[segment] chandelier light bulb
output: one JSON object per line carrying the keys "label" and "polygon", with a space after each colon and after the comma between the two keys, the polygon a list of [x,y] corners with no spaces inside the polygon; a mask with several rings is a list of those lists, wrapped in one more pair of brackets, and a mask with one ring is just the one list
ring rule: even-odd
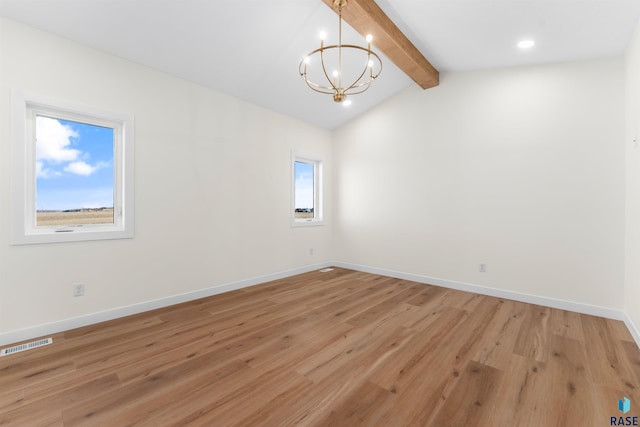
{"label": "chandelier light bulb", "polygon": [[342,104],[345,108],[346,107],[350,106],[352,102],[350,99],[347,99],[342,102]]}
{"label": "chandelier light bulb", "polygon": [[327,35],[325,31],[321,31],[319,35],[320,40],[324,41],[326,39]]}
{"label": "chandelier light bulb", "polygon": [[366,40],[369,44],[372,40],[372,35],[370,34],[369,33],[366,37]]}
{"label": "chandelier light bulb", "polygon": [[332,73],[333,77],[338,77],[338,73],[339,74],[337,70],[334,70]]}
{"label": "chandelier light bulb", "polygon": [[310,62],[310,57],[308,56],[307,55],[304,59],[304,63],[307,64],[311,63]]}
{"label": "chandelier light bulb", "polygon": [[522,49],[527,49],[533,47],[535,44],[536,43],[532,40],[523,40],[518,43],[518,47]]}
{"label": "chandelier light bulb", "polygon": [[368,63],[368,67],[371,68],[375,65],[374,64],[373,60],[369,60]]}

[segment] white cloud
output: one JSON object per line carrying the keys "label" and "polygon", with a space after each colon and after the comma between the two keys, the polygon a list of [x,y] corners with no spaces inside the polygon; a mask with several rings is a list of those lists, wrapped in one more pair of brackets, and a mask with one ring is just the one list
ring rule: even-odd
{"label": "white cloud", "polygon": [[58,177],[63,175],[62,171],[73,174],[83,176],[89,176],[98,170],[109,166],[109,163],[102,162],[92,165],[80,158],[87,158],[88,154],[77,149],[69,148],[72,143],[72,138],[78,138],[79,134],[70,126],[62,124],[59,120],[42,116],[36,116],[36,133],[37,137],[36,150],[36,177],[45,179]]}
{"label": "white cloud", "polygon": [[68,164],[64,169],[64,171],[72,173],[77,175],[88,176],[100,168],[97,166],[92,166],[88,164],[83,161],[76,161]]}
{"label": "white cloud", "polygon": [[69,126],[64,125],[57,120],[39,115],[36,119],[36,133],[37,137],[36,150],[36,159],[58,163],[75,161],[80,156],[81,152],[75,149],[69,148],[71,144],[71,138],[77,138],[79,134]]}
{"label": "white cloud", "polygon": [[48,178],[50,175],[50,170],[43,167],[43,162],[41,161],[36,161],[36,177]]}
{"label": "white cloud", "polygon": [[36,161],[36,177],[41,178],[51,178],[60,176],[61,174],[59,171],[53,170],[49,168],[45,168],[44,165],[42,161]]}

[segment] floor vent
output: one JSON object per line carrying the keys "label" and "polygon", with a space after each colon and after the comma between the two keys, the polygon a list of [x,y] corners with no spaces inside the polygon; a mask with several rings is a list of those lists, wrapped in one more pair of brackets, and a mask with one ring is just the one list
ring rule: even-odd
{"label": "floor vent", "polygon": [[332,268],[325,268],[318,271],[324,273],[326,272],[329,272],[335,270]]}
{"label": "floor vent", "polygon": [[33,349],[39,347],[50,344],[53,342],[52,338],[48,338],[39,340],[31,342],[0,350],[0,356],[4,356],[24,351]]}

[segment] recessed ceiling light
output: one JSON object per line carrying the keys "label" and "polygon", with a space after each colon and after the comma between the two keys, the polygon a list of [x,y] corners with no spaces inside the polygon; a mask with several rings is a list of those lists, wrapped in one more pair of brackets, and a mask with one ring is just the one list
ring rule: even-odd
{"label": "recessed ceiling light", "polygon": [[524,49],[530,48],[534,46],[535,44],[536,43],[532,40],[523,40],[518,43],[518,47]]}

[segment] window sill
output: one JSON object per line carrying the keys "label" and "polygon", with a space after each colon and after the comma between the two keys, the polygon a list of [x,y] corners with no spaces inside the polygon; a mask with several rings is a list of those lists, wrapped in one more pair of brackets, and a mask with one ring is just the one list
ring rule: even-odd
{"label": "window sill", "polygon": [[310,219],[306,220],[293,220],[291,225],[293,226],[291,227],[306,227],[321,226],[325,225],[324,220],[319,220]]}
{"label": "window sill", "polygon": [[90,241],[133,238],[134,232],[132,227],[128,227],[127,230],[121,230],[105,229],[99,230],[93,229],[64,229],[64,232],[53,232],[49,231],[40,233],[27,234],[21,233],[15,233],[11,242],[12,245],[21,245],[38,244],[57,243],[83,241]]}

